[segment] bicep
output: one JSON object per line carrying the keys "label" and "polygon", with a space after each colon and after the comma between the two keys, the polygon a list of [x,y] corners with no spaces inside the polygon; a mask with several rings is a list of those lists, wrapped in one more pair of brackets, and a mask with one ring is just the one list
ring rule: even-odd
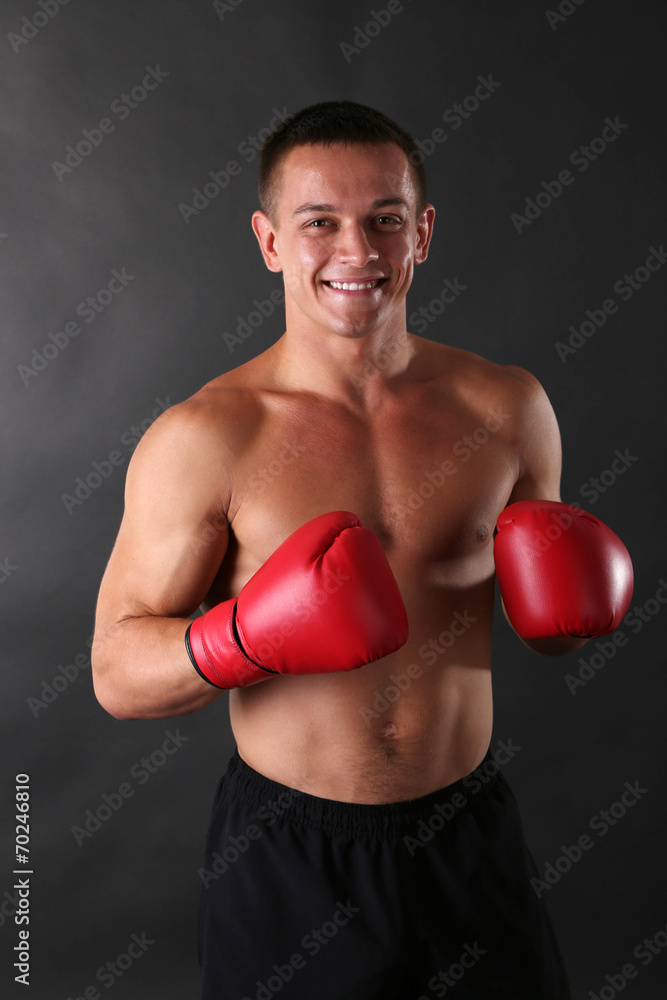
{"label": "bicep", "polygon": [[228,538],[228,526],[225,514],[225,477],[224,460],[214,438],[192,418],[168,410],[149,430],[140,443],[128,468],[123,519],[102,583],[98,603],[98,624],[109,626],[128,618],[149,615],[172,617],[189,617],[204,600],[226,551]]}
{"label": "bicep", "polygon": [[507,505],[522,500],[538,499],[559,501],[562,458],[560,431],[554,411],[544,389],[533,376],[518,368],[518,381],[515,404],[518,412],[516,442],[518,475]]}

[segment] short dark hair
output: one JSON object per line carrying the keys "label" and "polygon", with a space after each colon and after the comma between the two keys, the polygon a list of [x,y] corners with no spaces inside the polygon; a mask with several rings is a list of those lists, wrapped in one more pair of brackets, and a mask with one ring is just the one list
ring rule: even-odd
{"label": "short dark hair", "polygon": [[397,123],[382,113],[365,105],[350,101],[328,101],[309,106],[286,119],[263,145],[260,157],[258,191],[260,206],[272,222],[275,223],[279,183],[279,168],[289,151],[295,147],[303,145],[331,145],[335,143],[353,144],[394,143],[405,152],[412,170],[417,196],[417,215],[420,215],[426,203],[426,181],[422,155],[415,142]]}

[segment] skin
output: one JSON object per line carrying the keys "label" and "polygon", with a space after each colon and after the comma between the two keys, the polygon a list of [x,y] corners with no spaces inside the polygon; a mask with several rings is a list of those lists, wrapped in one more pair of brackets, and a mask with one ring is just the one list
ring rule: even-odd
{"label": "skin", "polygon": [[[394,144],[369,145],[295,147],[283,161],[275,220],[257,211],[251,220],[266,265],[285,279],[286,332],[261,355],[210,382],[191,398],[165,412],[143,436],[128,470],[124,519],[100,589],[92,660],[95,689],[100,703],[117,718],[156,718],[193,712],[226,695],[205,682],[192,667],[183,636],[193,612],[234,596],[289,534],[315,516],[330,510],[352,510],[380,539],[401,590],[411,628],[408,643],[397,652],[363,668],[340,674],[276,677],[228,693],[231,723],[241,757],[254,769],[293,788],[340,801],[378,803],[419,797],[469,774],[484,758],[492,732],[491,640],[494,593],[493,533],[497,516],[506,505],[521,499],[560,500],[561,447],[557,421],[543,389],[528,372],[412,335],[406,330],[406,297],[416,265],[426,260],[436,212],[429,204],[418,214],[412,174],[405,154]],[[525,642],[537,652],[552,656],[578,649],[586,640],[572,637]],[[371,290],[335,290],[326,282],[381,278]],[[411,681],[398,698],[381,700],[400,674]],[[448,461],[448,474],[438,481],[436,473]]]}

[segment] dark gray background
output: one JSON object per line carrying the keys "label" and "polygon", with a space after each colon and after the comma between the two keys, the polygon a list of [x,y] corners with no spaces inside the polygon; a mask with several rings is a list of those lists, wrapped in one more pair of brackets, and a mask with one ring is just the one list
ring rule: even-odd
{"label": "dark gray background", "polygon": [[[597,995],[628,961],[639,970],[622,992],[626,1000],[663,997],[667,954],[643,966],[632,950],[665,929],[663,711],[665,610],[654,598],[667,571],[663,541],[662,494],[664,292],[667,268],[657,271],[625,303],[613,285],[636,270],[667,235],[662,181],[665,174],[665,8],[661,2],[560,4],[572,13],[550,26],[543,2],[408,2],[366,47],[346,59],[342,49],[385,3],[341,1],[333,5],[243,0],[227,13],[198,0],[72,0],[14,52],[9,35],[41,9],[36,1],[1,0],[0,19],[3,135],[0,258],[5,348],[2,381],[4,504],[1,541],[3,622],[0,914],[0,994],[66,1000],[94,985],[108,995],[95,973],[144,932],[154,943],[113,986],[113,998],[184,1000],[197,995],[196,923],[204,834],[214,789],[233,747],[225,699],[197,715],[152,722],[118,722],[97,706],[87,665],[49,704],[34,708],[63,665],[86,662],[97,589],[118,527],[133,425],[147,425],[157,407],[187,398],[205,381],[263,351],[284,329],[279,310],[231,353],[223,338],[281,283],[262,264],[248,218],[256,205],[256,165],[239,154],[239,144],[268,125],[276,109],[291,112],[321,99],[350,98],[380,107],[423,141],[439,126],[449,137],[426,158],[430,196],[438,211],[431,256],[418,272],[408,301],[408,314],[436,298],[446,277],[467,287],[424,334],[530,370],[543,382],[560,421],[564,451],[563,498],[589,508],[623,537],[635,561],[635,604],[656,611],[639,629],[623,626],[629,641],[573,696],[564,679],[580,667],[578,654],[550,661],[527,651],[497,616],[494,742],[509,739],[522,748],[504,770],[520,802],[528,839],[540,870],[588,831],[591,818],[620,798],[625,783],[638,781],[648,792],[546,894],[578,997]],[[15,986],[11,966],[17,931],[11,915],[14,775],[22,770],[32,776],[32,989]],[[76,307],[124,268],[134,279],[108,306],[33,377],[22,370],[76,314]],[[576,180],[519,234],[509,216],[568,167]],[[233,158],[243,166],[224,191],[186,225],[178,208]],[[554,346],[611,297],[619,311],[563,363]],[[80,847],[71,830],[128,780],[135,793]],[[60,181],[51,166],[106,116],[116,128]],[[570,153],[600,135],[607,116],[629,126],[583,173],[569,163]],[[177,729],[188,741],[142,785],[131,769]],[[442,120],[489,73],[501,84],[457,130]],[[157,65],[169,75],[123,120],[109,108]],[[69,514],[62,498],[116,450],[119,466]],[[617,449],[635,459],[593,504],[579,490],[611,465]]]}

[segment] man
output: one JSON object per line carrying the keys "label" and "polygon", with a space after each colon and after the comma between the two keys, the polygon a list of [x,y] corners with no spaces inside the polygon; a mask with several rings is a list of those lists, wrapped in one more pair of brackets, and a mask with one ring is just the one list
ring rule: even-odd
{"label": "man", "polygon": [[511,792],[500,774],[478,781],[472,773],[487,757],[492,728],[491,639],[494,592],[494,526],[502,597],[526,645],[549,656],[577,649],[593,635],[614,629],[630,598],[631,572],[623,544],[596,519],[559,503],[560,445],[556,419],[541,386],[526,372],[412,335],[406,329],[406,296],[416,265],[426,260],[436,211],[426,202],[421,158],[409,136],[379,112],[348,102],[327,102],[294,115],[265,145],[260,170],[260,205],[252,223],[266,266],[284,276],[286,331],[266,352],[215,380],[158,419],[142,439],[128,470],[124,520],[100,590],[93,660],[95,690],[102,705],[117,718],[152,718],[198,711],[227,691],[237,750],[218,789],[208,836],[201,919],[203,998],[402,998],[443,996],[461,978],[458,995],[480,998],[565,998],[570,993],[547,913],[529,885],[533,869]]}

